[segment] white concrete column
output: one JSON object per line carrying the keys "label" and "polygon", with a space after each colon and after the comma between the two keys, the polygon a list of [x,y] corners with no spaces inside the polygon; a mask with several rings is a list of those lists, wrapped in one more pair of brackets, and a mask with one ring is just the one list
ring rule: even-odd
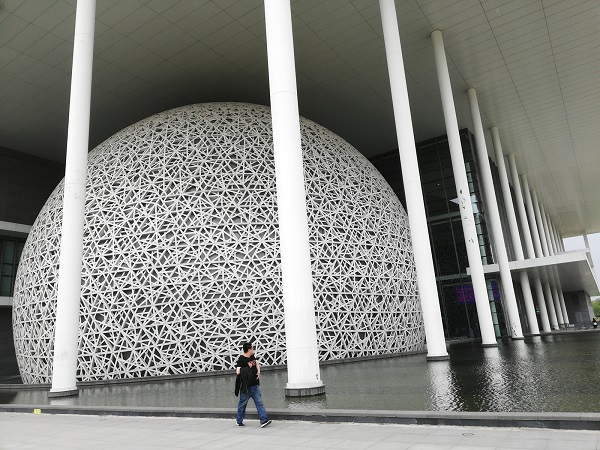
{"label": "white concrete column", "polygon": [[[542,289],[542,283],[538,272],[534,277],[534,286],[540,310],[542,328],[544,332],[550,332],[552,327],[557,328],[558,326],[552,302],[547,296],[550,291],[548,283],[545,283],[544,289]],[[535,213],[533,200],[526,175],[521,176],[523,192],[525,199],[525,204],[529,221],[529,229],[533,242],[534,252],[528,254],[530,258],[543,257],[543,251],[537,223],[537,218]],[[531,250],[528,246],[528,253]],[[551,319],[554,314],[554,320]]]}
{"label": "white concrete column", "polygon": [[538,256],[549,256],[549,250],[544,228],[543,223],[542,215],[540,210],[540,206],[538,201],[536,191],[531,191],[532,196],[533,204],[535,215],[538,231],[539,238],[541,242],[542,251],[542,255]]}
{"label": "white concrete column", "polygon": [[552,281],[550,284],[552,296],[553,301],[559,327],[564,327],[564,317],[562,312],[562,308],[560,303],[560,299],[557,288],[553,273],[551,273],[551,277]]}
{"label": "white concrete column", "polygon": [[52,383],[48,397],[61,397],[79,394],[76,385],[80,297],[81,293],[81,281],[87,165],[91,95],[96,0],[77,0],[76,12],[68,128],[65,170],[64,197],[59,263],[57,302],[54,345]]}
{"label": "white concrete column", "polygon": [[[556,287],[559,301],[560,311],[557,310],[557,316],[562,317],[562,321],[565,325],[569,323],[569,319],[564,298],[564,296],[561,283],[560,278],[557,267],[555,266],[548,270],[552,270],[552,278],[554,282],[554,286]],[[559,318],[559,324],[561,321]]]}
{"label": "white concrete column", "polygon": [[555,228],[554,224],[549,215],[548,215],[550,231],[550,233],[552,237],[552,242],[554,249],[555,254],[560,253],[561,251],[559,245]]}
{"label": "white concrete column", "polygon": [[555,266],[553,269],[556,282],[556,286],[559,300],[559,303],[561,310],[563,321],[565,325],[569,323],[569,319],[563,292],[559,274],[557,269]]}
{"label": "white concrete column", "polygon": [[[555,267],[549,267],[547,270],[552,295],[553,303],[557,320],[559,327],[564,327],[564,314],[560,302],[560,298],[558,294],[557,283],[557,273]],[[546,256],[550,256],[554,255],[554,251],[551,245],[547,216],[543,205],[539,204],[539,208],[542,226],[542,242],[544,242],[544,236],[547,243],[547,251]]]}
{"label": "white concrete column", "polygon": [[[548,271],[557,318],[559,326],[564,326],[564,324],[568,323],[568,317],[566,311],[566,309],[561,302],[561,298],[562,290],[558,273],[556,267],[549,267]],[[553,246],[550,228],[550,219],[543,206],[540,203],[540,211],[544,231],[548,245],[548,251],[551,256],[555,254],[555,250]]]}
{"label": "white concrete column", "polygon": [[542,257],[543,255],[543,249],[541,243],[541,239],[539,234],[539,230],[537,222],[537,217],[535,213],[534,204],[526,175],[522,175],[521,178],[523,189],[523,193],[525,197],[525,201],[531,234],[535,251],[535,254],[530,254],[529,258]]}
{"label": "white concrete column", "polygon": [[458,131],[458,125],[443,41],[442,33],[438,30],[432,32],[431,36],[433,44],[436,68],[449,144],[455,182],[466,248],[471,272],[471,275],[483,346],[497,346],[493,325],[480,252],[478,239],[474,222],[474,218],[461,143]]}
{"label": "white concrete column", "polygon": [[542,220],[544,225],[544,229],[546,234],[546,238],[548,243],[549,253],[551,256],[556,254],[556,249],[555,249],[550,226],[550,221],[549,216],[545,210],[545,208],[540,203],[540,208],[542,216]]}
{"label": "white concrete column", "polygon": [[[508,177],[502,148],[497,127],[492,127],[490,130],[494,149],[501,187],[504,199],[504,203],[507,215],[510,235],[517,259],[523,259],[523,253],[516,217],[512,203],[512,199]],[[514,245],[517,241],[519,245]]]}
{"label": "white concrete column", "polygon": [[551,220],[550,215],[545,210],[544,214],[545,216],[548,229],[547,228],[548,235],[548,239],[550,250],[552,255],[555,255],[557,252],[557,247],[556,247],[552,229]]}
{"label": "white concrete column", "polygon": [[550,217],[549,227],[550,225],[550,230],[552,237],[553,245],[555,250],[555,254],[560,252],[560,248],[559,247],[557,238],[554,224]]}
{"label": "white concrete column", "polygon": [[[565,325],[569,323],[568,315],[565,302],[559,275],[556,267],[552,267],[550,270],[552,271],[552,278],[557,292],[559,309],[557,311],[557,315],[559,318],[559,323],[562,321]],[[554,233],[553,224],[549,215],[541,206],[543,215],[546,220],[548,239],[551,244],[550,247],[551,254],[554,255],[559,252],[558,245]]]}
{"label": "white concrete column", "polygon": [[565,324],[569,324],[570,323],[567,309],[566,305],[563,291],[561,286],[559,284],[559,288],[558,291],[561,307],[563,312],[563,316]]}
{"label": "white concrete column", "polygon": [[[516,207],[520,221],[526,251],[530,258],[535,258],[535,252],[527,218],[521,185],[514,155],[510,154],[508,157],[509,166],[514,188]],[[529,276],[526,272],[520,272],[521,285],[524,296],[527,315],[531,334],[535,335],[539,335],[539,328],[531,291]],[[540,316],[542,325],[549,321],[546,308],[540,308]],[[515,242],[513,239],[513,246],[522,249],[522,242]],[[530,300],[531,304],[532,313],[526,308]],[[524,259],[524,255],[522,251],[516,255],[522,257],[519,259]],[[536,296],[538,291],[536,287]],[[539,292],[541,292],[541,283],[540,288]],[[546,314],[546,317],[541,317]]]}
{"label": "white concrete column", "polygon": [[[474,131],[476,147],[481,174],[479,179],[483,189],[487,206],[486,211],[488,217],[500,272],[505,303],[510,323],[509,327],[512,339],[523,339],[523,335],[514,288],[508,258],[499,212],[488,155],[476,92],[475,88],[468,88],[467,93]],[[529,290],[528,295],[529,304],[525,303],[528,320],[531,320],[530,315],[531,313],[537,330],[533,300]],[[528,290],[529,282],[526,272],[522,272],[525,276]]]}
{"label": "white concrete column", "polygon": [[562,235],[558,229],[557,230],[557,231],[559,242],[560,247],[562,252],[565,252],[564,243]]}
{"label": "white concrete column", "polygon": [[549,315],[550,322],[552,329],[558,329],[559,327],[557,318],[556,309],[554,305],[554,301],[550,285],[547,281],[543,284],[544,290],[544,296],[546,301],[546,305]]}
{"label": "white concrete column", "polygon": [[556,225],[557,224],[554,224],[554,228],[556,236],[556,238],[560,252],[565,252],[561,236],[559,230]]}
{"label": "white concrete column", "polygon": [[324,384],[320,377],[310,255],[303,166],[295,68],[290,0],[264,0],[270,96],[272,116],[280,244],[288,377],[285,395],[300,396],[324,393]]}
{"label": "white concrete column", "polygon": [[512,177],[513,186],[515,194],[516,207],[523,234],[523,240],[528,258],[535,258],[535,252],[525,205],[520,179],[516,165],[514,154],[509,154],[508,157],[509,166]]}
{"label": "white concrete column", "polygon": [[561,244],[562,244],[561,239],[559,235],[559,233],[555,223],[552,224],[552,225],[556,243],[558,250],[558,252],[562,253],[564,251]]}
{"label": "white concrete column", "polygon": [[538,276],[534,277],[534,286],[538,303],[540,310],[540,315],[543,332],[550,332],[551,330],[550,321],[548,312],[548,308],[546,306],[546,301],[544,295],[541,281],[538,274]]}
{"label": "white concrete column", "polygon": [[379,0],[389,75],[404,189],[412,244],[420,298],[427,344],[427,357],[430,360],[449,359],[446,346],[432,256],[415,144],[404,67],[395,5],[394,0]]}
{"label": "white concrete column", "polygon": [[[519,216],[525,239],[525,246],[527,250],[527,256],[534,259],[536,256],[533,233],[535,232],[537,240],[538,253],[542,252],[542,245],[537,234],[537,226],[535,222],[535,215],[533,209],[533,204],[529,190],[529,186],[525,175],[519,176],[514,156],[509,154],[508,160],[513,178],[513,186],[515,186],[517,205],[519,209]],[[537,271],[533,277],[533,284],[540,311],[540,321],[542,325],[542,330],[546,333],[551,332],[550,320],[546,306],[546,301],[539,274]],[[521,187],[521,178],[524,184]]]}
{"label": "white concrete column", "polygon": [[[515,254],[517,260],[524,260],[524,254],[519,232],[515,210],[513,202],[501,143],[497,126],[491,128],[492,142],[494,147],[501,188],[510,231],[509,233]],[[537,322],[529,278],[527,272],[521,271],[519,275],[523,295],[527,318],[531,333],[535,335],[539,335],[539,328]]]}

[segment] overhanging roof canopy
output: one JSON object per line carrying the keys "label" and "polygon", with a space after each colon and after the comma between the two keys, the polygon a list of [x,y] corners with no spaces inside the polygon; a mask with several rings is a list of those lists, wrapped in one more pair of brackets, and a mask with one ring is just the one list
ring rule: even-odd
{"label": "overhanging roof canopy", "polygon": [[[476,87],[485,127],[498,126],[506,153],[515,153],[520,171],[528,175],[532,186],[565,236],[600,231],[600,158],[599,154],[600,130],[600,3],[596,0],[454,0],[396,0],[416,141],[445,133],[429,34],[435,29],[443,30],[460,127],[471,127],[465,89]],[[92,107],[91,148],[130,123],[167,108],[197,102],[231,100],[269,104],[263,5],[261,0],[126,0],[97,0],[97,15]],[[293,0],[294,26],[300,113],[335,131],[368,156],[397,148],[383,43],[378,0]],[[75,1],[0,0],[0,146],[59,161],[64,161],[67,125]]]}
{"label": "overhanging roof canopy", "polygon": [[[552,278],[549,272],[555,268],[560,280],[561,287],[563,292],[585,291],[590,296],[596,296],[600,295],[600,291],[593,270],[590,265],[591,257],[588,251],[577,250],[558,254],[551,256],[509,262],[509,267],[513,278],[518,281],[520,272],[525,271],[529,274],[530,278],[538,277],[543,281],[547,281],[552,282]],[[485,275],[495,275],[499,274],[499,264],[483,265]],[[470,268],[467,268],[467,272],[470,276]]]}

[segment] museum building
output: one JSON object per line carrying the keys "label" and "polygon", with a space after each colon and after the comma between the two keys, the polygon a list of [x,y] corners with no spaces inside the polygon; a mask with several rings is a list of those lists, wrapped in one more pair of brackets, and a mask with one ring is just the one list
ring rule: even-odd
{"label": "museum building", "polygon": [[25,383],[52,383],[51,395],[76,394],[75,382],[178,374],[229,369],[241,341],[252,337],[263,348],[265,365],[288,365],[288,396],[323,393],[318,361],[426,351],[429,360],[447,358],[446,341],[473,338],[490,347],[501,337],[516,339],[590,322],[589,297],[599,294],[588,251],[564,252],[562,238],[600,231],[600,206],[593,174],[600,161],[592,150],[600,135],[593,121],[599,119],[596,41],[598,4],[591,1],[487,2],[392,1],[158,1],[66,0],[41,6],[35,1],[4,1],[0,7],[2,31],[0,151],[1,193],[0,376],[20,375]]}

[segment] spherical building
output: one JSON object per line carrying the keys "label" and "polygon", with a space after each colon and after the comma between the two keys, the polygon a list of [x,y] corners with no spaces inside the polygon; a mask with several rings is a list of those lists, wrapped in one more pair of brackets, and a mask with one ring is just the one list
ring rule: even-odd
{"label": "spherical building", "polygon": [[[263,365],[285,364],[286,356],[278,238],[277,212],[270,109],[263,106],[234,103],[213,103],[181,107],[149,117],[112,136],[89,154],[79,339],[78,370],[79,380],[98,380],[199,372],[231,368],[242,341],[255,338]],[[420,350],[424,348],[424,334],[406,213],[386,181],[360,153],[337,135],[304,118],[301,125],[319,352],[322,360]],[[33,226],[22,255],[15,286],[13,315],[15,346],[24,383],[47,383],[51,378],[63,188],[62,182],[49,198]]]}

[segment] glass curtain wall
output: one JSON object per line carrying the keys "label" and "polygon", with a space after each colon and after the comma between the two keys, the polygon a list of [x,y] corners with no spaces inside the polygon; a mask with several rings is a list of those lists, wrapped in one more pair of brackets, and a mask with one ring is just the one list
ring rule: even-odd
{"label": "glass curtain wall", "polygon": [[17,269],[21,254],[26,239],[4,236],[0,236],[0,297],[12,297]]}
{"label": "glass curtain wall", "polygon": [[[442,315],[446,337],[450,339],[480,337],[472,283],[465,270],[469,266],[462,227],[447,137],[443,135],[417,144],[417,152],[430,234],[438,291],[440,298]],[[480,189],[472,134],[464,128],[460,134],[479,242],[481,258],[484,264],[494,264],[494,255],[486,223],[484,203]],[[401,201],[405,204],[398,152],[396,150],[370,159],[392,186]],[[490,278],[487,282],[489,300],[497,336],[506,335],[506,323],[498,280]]]}

